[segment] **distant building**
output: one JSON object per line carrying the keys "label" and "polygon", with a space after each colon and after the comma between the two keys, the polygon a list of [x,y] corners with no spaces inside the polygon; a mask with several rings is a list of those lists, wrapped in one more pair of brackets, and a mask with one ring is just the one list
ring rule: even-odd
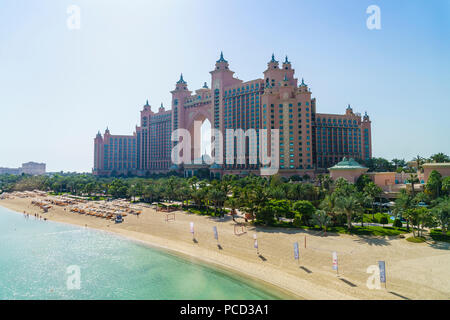
{"label": "distant building", "polygon": [[46,172],[46,165],[45,163],[27,162],[29,163],[24,163],[22,164],[21,173],[32,175],[44,175]]}
{"label": "distant building", "polygon": [[44,175],[46,172],[46,164],[44,163],[29,162],[27,163],[23,163],[21,167],[19,168],[0,168],[0,174],[4,174],[19,175],[23,174],[36,175]]}
{"label": "distant building", "polygon": [[20,173],[20,169],[18,168],[8,168],[0,167],[0,174],[4,174],[19,175]]}

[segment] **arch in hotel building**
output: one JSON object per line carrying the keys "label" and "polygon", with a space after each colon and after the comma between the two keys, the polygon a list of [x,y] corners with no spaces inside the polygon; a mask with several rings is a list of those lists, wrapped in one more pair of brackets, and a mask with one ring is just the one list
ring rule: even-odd
{"label": "arch in hotel building", "polygon": [[[352,108],[348,106],[345,114],[324,114],[316,112],[316,101],[304,79],[299,83],[291,64],[287,57],[282,63],[278,62],[273,54],[268,64],[263,77],[244,82],[236,77],[221,53],[211,73],[210,89],[206,83],[194,92],[188,89],[188,85],[182,74],[171,92],[172,96],[171,110],[167,110],[162,106],[154,113],[147,101],[141,112],[140,123],[133,135],[127,136],[111,135],[108,129],[103,137],[100,133],[95,139],[94,167],[93,172],[98,175],[125,174],[129,173],[143,175],[179,169],[171,160],[172,147],[177,143],[171,140],[172,132],[178,129],[187,129],[191,136],[191,161],[201,158],[201,125],[207,118],[211,124],[211,129],[217,129],[224,134],[229,129],[255,130],[258,137],[260,130],[278,129],[280,134],[277,142],[279,146],[279,174],[285,176],[307,174],[312,177],[317,172],[324,172],[345,157],[360,160],[366,160],[372,158],[371,120],[367,114],[354,113]],[[245,141],[246,163],[237,163],[236,138],[232,151],[225,136],[222,140],[223,144],[221,152],[224,158],[234,158],[234,163],[215,163],[210,166],[211,173],[218,177],[224,174],[260,174],[260,164],[249,161],[248,152],[250,146],[258,152],[267,144],[259,145],[259,139]]]}

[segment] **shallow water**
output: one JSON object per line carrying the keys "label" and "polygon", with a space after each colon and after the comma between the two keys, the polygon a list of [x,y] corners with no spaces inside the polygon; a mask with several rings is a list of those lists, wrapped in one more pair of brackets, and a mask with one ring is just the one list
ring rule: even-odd
{"label": "shallow water", "polygon": [[[37,220],[31,216],[27,219],[22,215],[0,207],[0,300],[5,299],[276,299],[281,295],[269,293],[269,289],[264,289],[258,284],[247,279],[225,273],[208,266],[192,262],[157,249],[150,248],[135,242],[104,232],[49,221]],[[77,279],[77,270],[79,270],[79,283]]]}

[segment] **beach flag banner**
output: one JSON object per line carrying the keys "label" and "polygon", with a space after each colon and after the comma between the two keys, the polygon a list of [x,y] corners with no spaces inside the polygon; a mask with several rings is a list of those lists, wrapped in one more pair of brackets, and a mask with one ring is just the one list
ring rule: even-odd
{"label": "beach flag banner", "polygon": [[258,242],[255,238],[254,244],[254,248],[258,249]]}
{"label": "beach flag banner", "polygon": [[257,237],[256,232],[253,236],[253,237],[256,241]]}
{"label": "beach flag banner", "polygon": [[385,261],[378,261],[379,268],[380,280],[381,283],[385,283],[384,284],[386,288],[386,274],[385,265]]}
{"label": "beach flag banner", "polygon": [[194,234],[194,222],[190,222],[190,233]]}
{"label": "beach flag banner", "polygon": [[214,237],[218,242],[218,234],[217,227],[215,226],[213,226]]}
{"label": "beach flag banner", "polygon": [[295,242],[294,245],[294,258],[297,260],[299,260],[299,247],[298,242]]}
{"label": "beach flag banner", "polygon": [[332,267],[334,271],[335,269],[337,273],[338,271],[338,261],[337,252],[333,251],[332,256],[333,267]]}

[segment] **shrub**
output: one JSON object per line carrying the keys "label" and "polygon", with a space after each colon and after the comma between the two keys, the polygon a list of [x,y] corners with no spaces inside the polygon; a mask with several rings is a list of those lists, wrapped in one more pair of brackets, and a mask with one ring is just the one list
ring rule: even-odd
{"label": "shrub", "polygon": [[401,228],[403,225],[400,219],[395,219],[394,223],[393,224],[394,227]]}
{"label": "shrub", "polygon": [[415,243],[421,243],[426,241],[427,240],[423,237],[410,237],[406,239],[407,241]]}
{"label": "shrub", "polygon": [[384,216],[380,218],[380,223],[384,225],[387,224],[389,223],[387,222],[389,222],[387,217],[385,216]]}
{"label": "shrub", "polygon": [[302,214],[298,213],[296,213],[293,221],[293,225],[296,227],[301,227],[302,225]]}

